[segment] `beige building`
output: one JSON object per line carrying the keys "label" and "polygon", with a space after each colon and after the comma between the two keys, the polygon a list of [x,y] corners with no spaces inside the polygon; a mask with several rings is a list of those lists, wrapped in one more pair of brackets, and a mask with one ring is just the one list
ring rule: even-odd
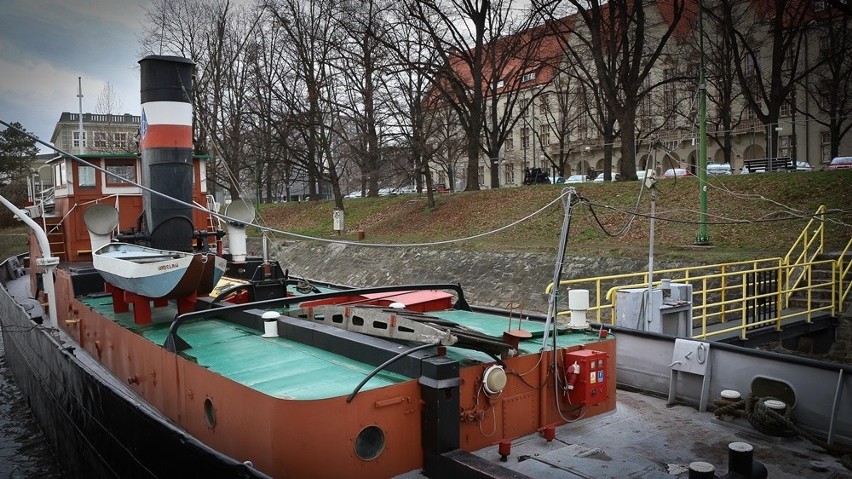
{"label": "beige building", "polygon": [[128,114],[120,115],[86,113],[82,114],[82,136],[80,132],[80,113],[62,112],[51,137],[51,143],[58,148],[72,154],[88,154],[108,152],[113,153],[138,153],[138,133],[140,122],[140,116]]}
{"label": "beige building", "polygon": [[[785,67],[772,69],[772,17],[745,1],[736,6],[735,17],[748,32],[749,46],[740,50],[753,52],[738,56],[753,92],[768,88],[774,79],[769,72],[780,72],[781,81],[793,85],[777,121],[766,125],[746,100],[732,60],[723,58],[717,49],[725,33],[704,19],[704,57],[707,82],[707,163],[724,163],[727,150],[733,172],[740,172],[745,160],[773,157],[806,161],[815,169],[823,169],[832,158],[828,102],[844,101],[837,113],[845,122],[851,106],[846,96],[820,91],[832,80],[829,68],[818,64],[838,48],[837,37],[852,39],[852,22],[841,14],[829,12],[824,2],[806,2],[798,35],[785,55]],[[543,61],[537,66],[519,70],[507,67],[507,73],[496,81],[501,85],[517,85],[520,109],[525,112],[510,132],[499,154],[500,186],[522,185],[525,167],[541,167],[550,177],[603,171],[605,142],[596,124],[594,101],[584,95],[577,78],[572,78],[572,66],[566,58],[558,67]],[[614,172],[623,161],[630,161],[641,171],[650,161],[660,173],[667,168],[680,167],[696,171],[698,161],[698,109],[699,33],[695,10],[684,14],[646,80],[649,92],[636,107],[635,157],[622,158],[620,136],[612,142]],[[671,25],[671,0],[645,1],[646,31],[650,46]],[[451,180],[445,170],[434,173],[439,182],[452,181],[457,190],[464,189],[465,158],[460,154]],[[479,169],[480,187],[488,188],[492,162],[482,156]],[[840,138],[837,156],[852,155],[852,132]],[[557,42],[549,38],[542,42],[542,58],[552,54]],[[840,69],[848,74],[840,92],[850,87],[848,49]],[[721,101],[725,82],[733,81],[728,105]],[[790,62],[795,62],[796,80],[788,78]],[[569,36],[566,40],[580,50],[581,42]],[[704,1],[710,10],[720,8],[718,2]],[[730,114],[728,122],[721,122],[723,108]],[[560,20],[579,25],[579,20],[568,17]],[[758,107],[765,113],[768,107],[758,99]],[[576,27],[571,35],[582,35],[582,29]]]}

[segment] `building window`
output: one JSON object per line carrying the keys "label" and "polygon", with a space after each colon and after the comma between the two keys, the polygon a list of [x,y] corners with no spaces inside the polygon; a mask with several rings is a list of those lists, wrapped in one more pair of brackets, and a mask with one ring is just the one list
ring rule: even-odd
{"label": "building window", "polygon": [[528,73],[524,73],[521,77],[521,83],[529,82],[534,80],[536,77],[536,72],[526,72]]}
{"label": "building window", "polygon": [[792,135],[787,135],[783,136],[778,136],[778,158],[790,158],[792,150]]}
{"label": "building window", "polygon": [[540,96],[539,109],[540,114],[542,115],[546,115],[549,109],[548,104],[548,95],[545,93]]}
{"label": "building window", "polygon": [[783,102],[780,109],[780,116],[784,117],[791,116],[793,108],[792,100],[789,98]]}
{"label": "building window", "polygon": [[578,140],[586,140],[589,136],[589,115],[585,112],[580,112],[577,118],[577,129],[576,127],[577,136],[576,134]]}
{"label": "building window", "polygon": [[526,99],[521,99],[520,102],[521,117],[526,117],[527,115],[528,100]]}
{"label": "building window", "polygon": [[500,89],[504,87],[505,83],[503,79],[499,79],[496,83],[496,89]]}
{"label": "building window", "polygon": [[94,148],[99,148],[103,149],[107,148],[107,136],[106,132],[94,132],[93,137],[93,144]]}
{"label": "building window", "polygon": [[480,185],[484,185],[485,183],[485,167],[480,165],[478,169],[478,181]]}
{"label": "building window", "polygon": [[136,182],[136,170],[134,160],[128,159],[110,159],[112,160],[106,160],[105,170],[113,175],[106,175],[106,184],[109,186],[123,186],[128,184],[128,182]]}
{"label": "building window", "polygon": [[510,130],[506,138],[505,143],[505,150],[508,151],[514,151],[513,130]]}
{"label": "building window", "polygon": [[757,116],[755,112],[752,108],[747,106],[745,111],[745,115],[747,120],[753,120],[757,118]]}
{"label": "building window", "polygon": [[829,163],[831,160],[831,135],[829,131],[824,131],[820,133],[820,145],[821,159],[822,163]]}
{"label": "building window", "polygon": [[677,75],[676,70],[672,68],[669,68],[664,70],[664,75],[667,82],[663,86],[663,90],[664,114],[666,118],[666,128],[671,129],[676,128],[676,111],[678,99],[677,98],[677,90],[675,80]]}
{"label": "building window", "polygon": [[504,184],[511,185],[515,183],[515,178],[514,165],[510,163],[504,164]]}
{"label": "building window", "polygon": [[95,168],[88,166],[84,166],[80,165],[77,170],[78,180],[78,185],[82,187],[92,187],[96,186],[95,173]]}
{"label": "building window", "polygon": [[550,143],[550,132],[549,125],[545,124],[539,126],[539,137],[541,145],[544,147],[548,146]]}
{"label": "building window", "polygon": [[114,136],[114,146],[119,149],[127,149],[128,147],[127,132],[116,132]]}
{"label": "building window", "polygon": [[[73,131],[72,134],[72,146],[75,147],[80,147],[80,131]],[[82,145],[85,149],[86,145],[87,135],[85,131],[83,131],[83,136]]]}
{"label": "building window", "polygon": [[525,150],[529,148],[529,128],[525,126],[521,128],[521,139],[522,149]]}

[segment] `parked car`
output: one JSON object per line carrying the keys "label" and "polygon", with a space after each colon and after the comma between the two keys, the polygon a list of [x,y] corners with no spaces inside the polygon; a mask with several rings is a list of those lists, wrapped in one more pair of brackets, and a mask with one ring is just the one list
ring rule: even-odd
{"label": "parked car", "polygon": [[548,177],[550,184],[564,184],[565,182],[565,178],[561,176],[550,176],[552,177]]}
{"label": "parked car", "polygon": [[577,175],[572,175],[568,177],[565,181],[565,183],[582,183],[587,181],[587,175],[583,174],[575,174]]}
{"label": "parked car", "polygon": [[809,162],[800,160],[796,161],[795,170],[793,171],[813,171],[813,167],[811,166]]}
{"label": "parked car", "polygon": [[730,163],[723,163],[719,164],[713,163],[715,164],[707,164],[706,171],[708,175],[732,175],[732,170]]}
{"label": "parked car", "polygon": [[346,195],[345,198],[361,198],[362,196],[362,194],[360,190],[357,190]]}
{"label": "parked car", "polygon": [[675,168],[673,169],[667,169],[664,173],[662,178],[678,178],[680,177],[695,176],[687,170],[682,168]]}
{"label": "parked car", "polygon": [[828,166],[828,170],[845,169],[852,169],[852,157],[836,157],[832,159]]}
{"label": "parked car", "polygon": [[[602,172],[597,175],[597,177],[592,181],[597,182],[604,182],[604,172]],[[611,181],[616,181],[618,176],[619,175],[615,172],[611,172]]]}

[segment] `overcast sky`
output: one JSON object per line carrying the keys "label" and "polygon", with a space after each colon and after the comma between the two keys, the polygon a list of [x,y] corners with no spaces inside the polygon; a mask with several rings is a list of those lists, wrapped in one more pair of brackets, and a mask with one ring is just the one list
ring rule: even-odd
{"label": "overcast sky", "polygon": [[[144,12],[138,0],[0,0],[0,119],[9,122],[19,122],[29,131],[48,143],[61,112],[79,112],[77,93],[78,77],[82,77],[83,113],[95,112],[97,99],[107,82],[111,83],[122,106],[122,113],[140,114],[138,59],[138,37]],[[43,154],[52,151],[40,145]]]}

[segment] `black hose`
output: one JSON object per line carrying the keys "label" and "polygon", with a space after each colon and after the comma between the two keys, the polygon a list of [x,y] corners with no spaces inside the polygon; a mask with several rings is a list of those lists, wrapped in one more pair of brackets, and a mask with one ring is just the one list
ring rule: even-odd
{"label": "black hose", "polygon": [[366,383],[368,381],[382,370],[394,362],[410,354],[420,350],[426,349],[430,347],[437,346],[441,342],[434,342],[417,346],[408,350],[402,352],[389,359],[377,367],[364,378],[347,398],[346,402],[349,403],[352,401],[359,391]]}

